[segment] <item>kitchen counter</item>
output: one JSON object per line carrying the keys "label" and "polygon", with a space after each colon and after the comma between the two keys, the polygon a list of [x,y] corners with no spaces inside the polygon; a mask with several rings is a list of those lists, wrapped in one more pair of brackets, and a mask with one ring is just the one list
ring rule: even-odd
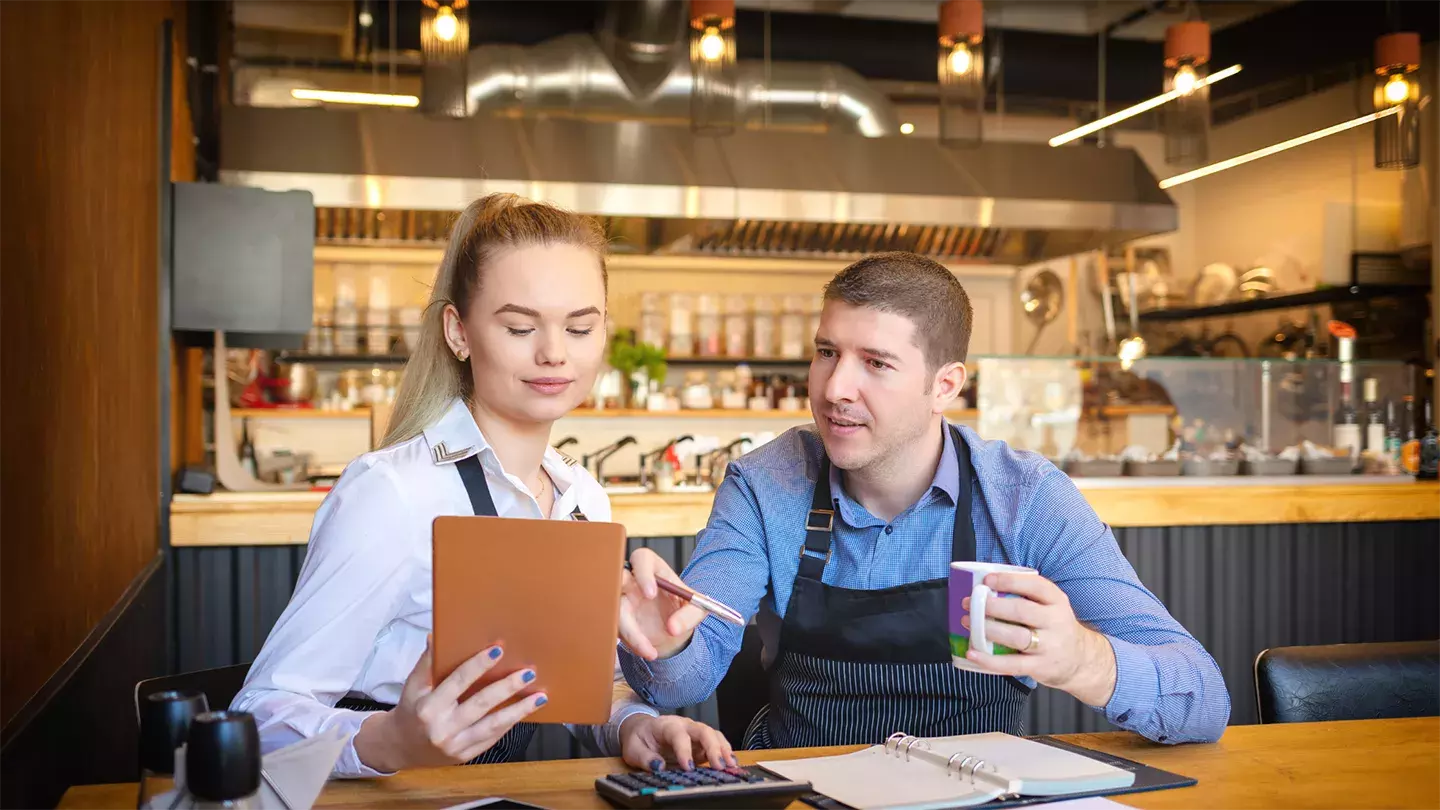
{"label": "kitchen counter", "polygon": [[[1440,483],[1413,481],[1407,477],[1313,476],[1259,477],[1238,476],[1223,478],[1082,478],[1075,481],[1101,519],[1115,527],[1290,524],[1430,520],[1440,519]],[[217,493],[212,495],[176,495],[171,504],[171,545],[178,547],[297,545],[307,543],[313,515],[326,493],[304,492]],[[691,537],[706,523],[712,503],[711,492],[612,494],[613,519],[627,527],[631,537]]]}

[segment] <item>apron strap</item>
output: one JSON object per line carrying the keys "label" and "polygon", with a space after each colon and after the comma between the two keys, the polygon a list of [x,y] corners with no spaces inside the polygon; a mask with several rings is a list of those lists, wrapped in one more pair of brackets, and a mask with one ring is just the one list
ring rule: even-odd
{"label": "apron strap", "polygon": [[[494,504],[478,453],[462,459],[455,463],[455,467],[461,478],[471,503],[473,512],[477,516],[498,517],[498,511]],[[576,504],[569,516],[571,520],[589,521]]]}
{"label": "apron strap", "polygon": [[470,500],[473,512],[477,516],[495,517],[499,516],[489,489],[479,455],[475,454],[462,459],[455,463],[455,468],[460,476]]}
{"label": "apron strap", "polygon": [[813,489],[811,509],[807,512],[805,541],[800,553],[800,562],[797,576],[818,581],[822,579],[824,570],[831,556],[835,510],[830,485],[830,464],[827,456],[822,455],[819,467],[817,480]]}
{"label": "apron strap", "polygon": [[948,425],[957,461],[958,475],[957,500],[954,517],[951,561],[977,561],[977,545],[972,517],[973,485],[970,449],[956,426]]}

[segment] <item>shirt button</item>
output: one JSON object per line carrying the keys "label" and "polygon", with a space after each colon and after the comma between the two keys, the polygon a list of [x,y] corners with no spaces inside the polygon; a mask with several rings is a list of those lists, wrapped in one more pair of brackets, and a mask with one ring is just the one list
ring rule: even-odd
{"label": "shirt button", "polygon": [[1117,721],[1123,723],[1128,721],[1130,714],[1128,710],[1124,712],[1117,716]]}
{"label": "shirt button", "polygon": [[1168,738],[1166,735],[1162,735],[1158,737],[1158,742],[1162,743],[1167,742]]}
{"label": "shirt button", "polygon": [[884,530],[886,534],[892,534],[895,527],[891,526],[886,526]]}

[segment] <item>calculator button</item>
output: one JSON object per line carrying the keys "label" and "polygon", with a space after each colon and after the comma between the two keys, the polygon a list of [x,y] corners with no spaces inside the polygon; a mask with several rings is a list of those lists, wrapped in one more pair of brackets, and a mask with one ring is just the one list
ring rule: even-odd
{"label": "calculator button", "polygon": [[639,795],[652,795],[658,792],[658,789],[655,787],[644,787],[639,790]]}

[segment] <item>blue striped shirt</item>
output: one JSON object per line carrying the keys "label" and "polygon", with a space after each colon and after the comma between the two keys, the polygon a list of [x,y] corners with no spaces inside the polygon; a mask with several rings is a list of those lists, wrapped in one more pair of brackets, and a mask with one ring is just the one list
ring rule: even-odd
{"label": "blue striped shirt", "polygon": [[[1068,477],[1040,455],[983,439],[962,426],[978,485],[971,506],[978,560],[1030,566],[1065,590],[1078,620],[1108,637],[1115,656],[1118,683],[1103,712],[1110,722],[1160,742],[1215,741],[1228,723],[1230,700],[1217,663],[1140,581],[1113,536]],[[689,586],[759,620],[766,650],[773,650],[797,572],[806,516],[824,448],[812,427],[796,428],[731,464],[717,492],[708,525],[698,534],[695,553],[681,576]],[[832,494],[838,501],[830,560],[822,574],[825,584],[853,589],[880,589],[948,576],[957,495],[958,461],[948,432],[932,486],[918,502],[887,524],[847,495],[837,470],[832,469]],[[742,642],[742,629],[707,616],[686,649],[668,659],[648,663],[621,648],[621,665],[630,684],[643,698],[664,709],[701,703],[714,691]]]}

